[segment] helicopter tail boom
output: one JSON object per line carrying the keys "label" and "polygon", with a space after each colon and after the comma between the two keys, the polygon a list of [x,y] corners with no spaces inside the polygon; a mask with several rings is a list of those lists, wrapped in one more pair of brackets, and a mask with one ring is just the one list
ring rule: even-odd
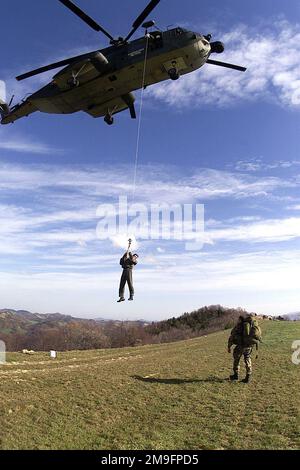
{"label": "helicopter tail boom", "polygon": [[7,104],[0,100],[0,108],[1,124],[3,125],[7,124],[12,123],[21,118],[27,116],[32,113],[37,111],[37,109],[32,103],[27,100],[17,105],[10,109],[10,108]]}

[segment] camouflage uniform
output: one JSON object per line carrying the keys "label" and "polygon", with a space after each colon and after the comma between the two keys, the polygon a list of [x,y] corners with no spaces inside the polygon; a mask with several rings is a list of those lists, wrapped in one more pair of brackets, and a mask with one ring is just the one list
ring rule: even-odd
{"label": "camouflage uniform", "polygon": [[242,355],[244,358],[247,376],[252,374],[252,363],[251,359],[252,347],[243,347],[242,345],[238,345],[234,348],[233,355],[234,360],[233,363],[233,369],[234,373],[238,374],[240,369],[240,362]]}
{"label": "camouflage uniform", "polygon": [[233,370],[234,374],[238,375],[240,368],[240,362],[242,355],[244,358],[245,366],[247,375],[251,376],[252,372],[252,365],[251,356],[253,348],[253,345],[245,344],[243,336],[243,328],[244,320],[240,317],[238,322],[231,332],[228,342],[228,346],[229,350],[233,345],[236,345],[233,352]]}

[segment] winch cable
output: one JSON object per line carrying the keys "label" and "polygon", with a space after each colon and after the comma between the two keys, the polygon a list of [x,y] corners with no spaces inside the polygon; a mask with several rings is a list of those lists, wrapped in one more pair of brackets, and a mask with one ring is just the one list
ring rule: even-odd
{"label": "winch cable", "polygon": [[133,188],[132,199],[135,203],[136,188],[137,184],[137,173],[139,157],[140,146],[141,130],[142,119],[143,105],[144,92],[145,88],[146,72],[148,55],[149,43],[150,35],[146,31],[146,43],[144,63],[143,73],[142,80],[142,85],[140,101],[140,106],[138,124],[137,136],[135,157],[134,172]]}

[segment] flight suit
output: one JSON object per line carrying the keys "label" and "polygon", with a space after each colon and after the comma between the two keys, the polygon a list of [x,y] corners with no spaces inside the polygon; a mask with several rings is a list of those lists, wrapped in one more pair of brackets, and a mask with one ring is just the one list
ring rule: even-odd
{"label": "flight suit", "polygon": [[125,255],[120,259],[120,264],[123,268],[123,272],[121,277],[119,289],[119,297],[122,298],[124,297],[126,282],[129,288],[130,296],[131,297],[135,296],[134,295],[133,277],[132,275],[133,267],[138,263],[133,261],[131,257],[127,258],[126,259],[126,255]]}

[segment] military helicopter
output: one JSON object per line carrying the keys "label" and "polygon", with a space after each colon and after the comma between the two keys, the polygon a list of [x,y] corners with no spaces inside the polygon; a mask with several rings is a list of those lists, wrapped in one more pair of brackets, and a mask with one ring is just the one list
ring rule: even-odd
{"label": "military helicopter", "polygon": [[[64,114],[69,114],[82,111],[95,118],[104,117],[104,121],[111,126],[114,122],[114,115],[128,109],[132,119],[136,119],[134,91],[169,79],[178,80],[181,76],[192,72],[206,64],[211,64],[245,72],[246,68],[210,59],[211,54],[224,52],[224,46],[222,42],[211,42],[212,36],[209,34],[205,36],[179,27],[162,31],[156,27],[154,21],[145,21],[161,0],[152,0],[134,22],[131,30],[125,38],[121,37],[115,38],[70,0],[58,0],[95,31],[103,33],[110,41],[109,47],[60,61],[34,70],[15,78],[20,81],[48,71],[63,67],[53,78],[51,82],[16,105],[11,108],[11,103],[7,104],[0,100],[1,124],[8,124],[37,111],[45,113]],[[130,40],[134,34],[141,26],[145,29],[145,35],[139,39]]]}

